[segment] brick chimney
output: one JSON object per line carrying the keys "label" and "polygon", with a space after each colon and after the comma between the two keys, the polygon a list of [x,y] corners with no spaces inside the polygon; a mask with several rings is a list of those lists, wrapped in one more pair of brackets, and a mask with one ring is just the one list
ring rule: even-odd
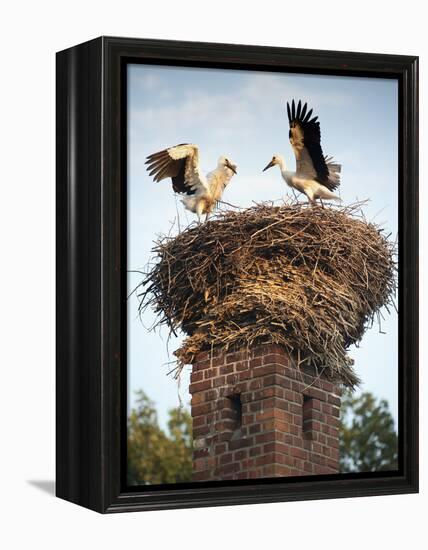
{"label": "brick chimney", "polygon": [[192,370],[190,386],[194,444],[193,461],[193,481],[222,480],[337,473],[339,469],[339,426],[340,392],[337,386],[319,376],[311,369],[297,369],[282,346],[268,344],[249,350],[223,354],[220,350],[199,354]]}

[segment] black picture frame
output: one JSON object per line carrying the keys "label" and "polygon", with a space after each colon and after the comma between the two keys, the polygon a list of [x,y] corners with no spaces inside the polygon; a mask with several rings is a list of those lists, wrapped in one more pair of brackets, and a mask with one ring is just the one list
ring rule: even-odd
{"label": "black picture frame", "polygon": [[[418,491],[418,57],[406,56],[122,38],[102,37],[57,53],[56,127],[57,237],[57,304],[56,493],[59,497],[99,512],[114,512],[377,495],[413,493]],[[126,215],[126,155],[125,140],[126,88],[124,69],[129,62],[186,66],[396,78],[399,83],[399,366],[399,469],[396,473],[354,474],[240,482],[219,482],[130,489],[125,485],[126,419],[126,331],[124,311],[126,296],[126,235],[123,222]]]}

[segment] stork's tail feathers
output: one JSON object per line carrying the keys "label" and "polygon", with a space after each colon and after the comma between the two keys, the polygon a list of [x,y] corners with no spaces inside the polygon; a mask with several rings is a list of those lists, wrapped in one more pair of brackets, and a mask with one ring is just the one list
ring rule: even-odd
{"label": "stork's tail feathers", "polygon": [[324,186],[320,185],[317,192],[317,198],[340,201],[342,200],[340,197],[336,195]]}
{"label": "stork's tail feathers", "polygon": [[325,160],[328,168],[329,173],[328,180],[329,185],[329,189],[334,190],[340,185],[340,179],[341,165],[333,161],[333,157],[329,156],[325,156]]}

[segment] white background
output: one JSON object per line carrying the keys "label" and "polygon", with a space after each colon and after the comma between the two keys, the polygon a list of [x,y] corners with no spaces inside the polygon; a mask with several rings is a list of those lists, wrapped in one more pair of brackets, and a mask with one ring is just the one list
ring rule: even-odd
{"label": "white background", "polygon": [[[421,495],[417,495],[231,507],[102,516],[54,498],[51,493],[54,470],[54,76],[54,52],[99,35],[163,38],[420,55],[421,59],[421,230],[427,228],[423,206],[426,202],[424,159],[427,150],[425,94],[427,41],[426,21],[421,2],[328,1],[280,2],[181,1],[146,2],[142,1],[49,1],[2,3],[0,18],[0,97],[0,183],[1,265],[0,269],[1,369],[0,394],[0,502],[1,512],[0,545],[7,550],[18,548],[174,548],[295,548],[335,549],[423,547],[427,540],[426,451],[426,378],[421,360]],[[426,293],[422,284],[422,333],[425,327]],[[424,275],[425,256],[421,255],[421,281]],[[422,337],[421,353],[424,358],[425,343]]]}

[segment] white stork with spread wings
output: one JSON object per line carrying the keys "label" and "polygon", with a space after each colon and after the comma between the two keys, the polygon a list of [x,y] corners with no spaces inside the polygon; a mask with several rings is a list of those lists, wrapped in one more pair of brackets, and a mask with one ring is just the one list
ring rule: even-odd
{"label": "white stork with spread wings", "polygon": [[221,198],[225,189],[233,175],[237,173],[237,166],[229,158],[221,156],[218,161],[217,167],[205,176],[200,172],[199,163],[199,148],[193,144],[180,144],[154,154],[148,155],[146,163],[150,175],[157,182],[167,178],[171,178],[174,191],[183,195],[182,202],[187,210],[197,214],[199,222],[202,214],[206,214],[206,220],[213,211],[217,203]]}
{"label": "white stork with spread wings", "polygon": [[282,177],[289,186],[306,195],[312,205],[318,199],[342,200],[332,192],[340,185],[340,177],[341,165],[332,162],[332,158],[322,155],[320,125],[317,115],[311,119],[312,109],[307,112],[307,102],[303,107],[300,99],[296,108],[294,98],[290,107],[287,101],[287,110],[290,128],[289,137],[296,159],[296,172],[288,171],[282,155],[275,155],[263,171],[273,166],[278,165],[281,171]]}

